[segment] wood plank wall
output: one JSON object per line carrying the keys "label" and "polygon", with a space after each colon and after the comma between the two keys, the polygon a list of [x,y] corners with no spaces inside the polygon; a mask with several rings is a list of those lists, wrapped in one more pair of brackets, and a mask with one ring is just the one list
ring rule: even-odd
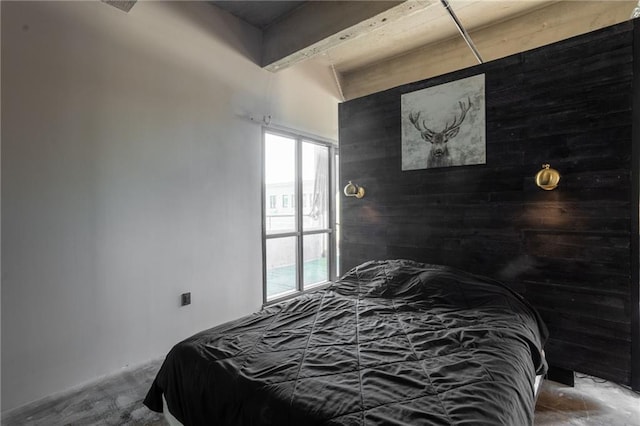
{"label": "wood plank wall", "polygon": [[[533,50],[438,77],[406,85],[343,103],[339,109],[341,186],[350,180],[367,188],[364,199],[341,197],[341,272],[369,259],[405,258],[457,267],[502,279],[530,300],[539,310],[551,331],[546,350],[550,364],[627,384],[631,384],[632,311],[639,309],[630,303],[639,283],[631,283],[631,269],[638,266],[637,253],[632,254],[632,219],[637,220],[638,205],[632,205],[632,150],[633,21],[624,23]],[[487,157],[486,165],[405,171],[401,171],[400,95],[473,75],[485,73]],[[544,192],[534,185],[534,175],[547,161],[563,175],[558,189]]]}

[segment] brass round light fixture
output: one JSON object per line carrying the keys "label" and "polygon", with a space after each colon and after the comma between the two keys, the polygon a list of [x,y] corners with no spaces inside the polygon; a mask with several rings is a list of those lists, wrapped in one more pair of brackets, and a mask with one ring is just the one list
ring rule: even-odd
{"label": "brass round light fixture", "polygon": [[352,183],[350,180],[347,185],[344,188],[344,194],[349,197],[355,197],[359,199],[364,197],[365,193],[365,189],[362,187]]}
{"label": "brass round light fixture", "polygon": [[549,164],[543,164],[542,169],[536,174],[535,179],[537,186],[545,190],[551,190],[555,189],[558,185],[560,178],[559,172],[555,169],[551,168]]}

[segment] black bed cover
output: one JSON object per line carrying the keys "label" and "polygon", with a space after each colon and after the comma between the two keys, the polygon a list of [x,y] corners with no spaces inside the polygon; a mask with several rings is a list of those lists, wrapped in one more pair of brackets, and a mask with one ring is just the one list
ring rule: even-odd
{"label": "black bed cover", "polygon": [[535,375],[544,372],[546,366],[540,351],[548,333],[537,313],[521,297],[499,282],[446,267],[401,260],[368,262],[353,269],[327,289],[311,293],[268,307],[256,313],[199,333],[176,345],[167,356],[144,402],[151,410],[162,411],[162,397],[164,393],[171,414],[185,425],[455,425],[533,425]]}

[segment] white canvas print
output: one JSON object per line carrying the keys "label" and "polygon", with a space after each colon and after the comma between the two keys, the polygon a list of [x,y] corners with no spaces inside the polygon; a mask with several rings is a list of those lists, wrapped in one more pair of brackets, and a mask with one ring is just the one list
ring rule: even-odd
{"label": "white canvas print", "polygon": [[486,164],[485,97],[485,75],[481,74],[475,76],[401,95],[402,135],[402,170],[409,170],[479,164]]}

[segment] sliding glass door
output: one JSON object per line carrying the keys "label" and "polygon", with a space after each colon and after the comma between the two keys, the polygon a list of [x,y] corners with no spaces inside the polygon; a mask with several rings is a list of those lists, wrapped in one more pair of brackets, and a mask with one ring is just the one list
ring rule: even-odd
{"label": "sliding glass door", "polygon": [[331,144],[287,133],[264,130],[263,240],[264,256],[264,298],[265,302],[289,296],[328,282],[335,278],[336,253],[334,194],[335,181],[333,172],[335,165],[335,147]]}

